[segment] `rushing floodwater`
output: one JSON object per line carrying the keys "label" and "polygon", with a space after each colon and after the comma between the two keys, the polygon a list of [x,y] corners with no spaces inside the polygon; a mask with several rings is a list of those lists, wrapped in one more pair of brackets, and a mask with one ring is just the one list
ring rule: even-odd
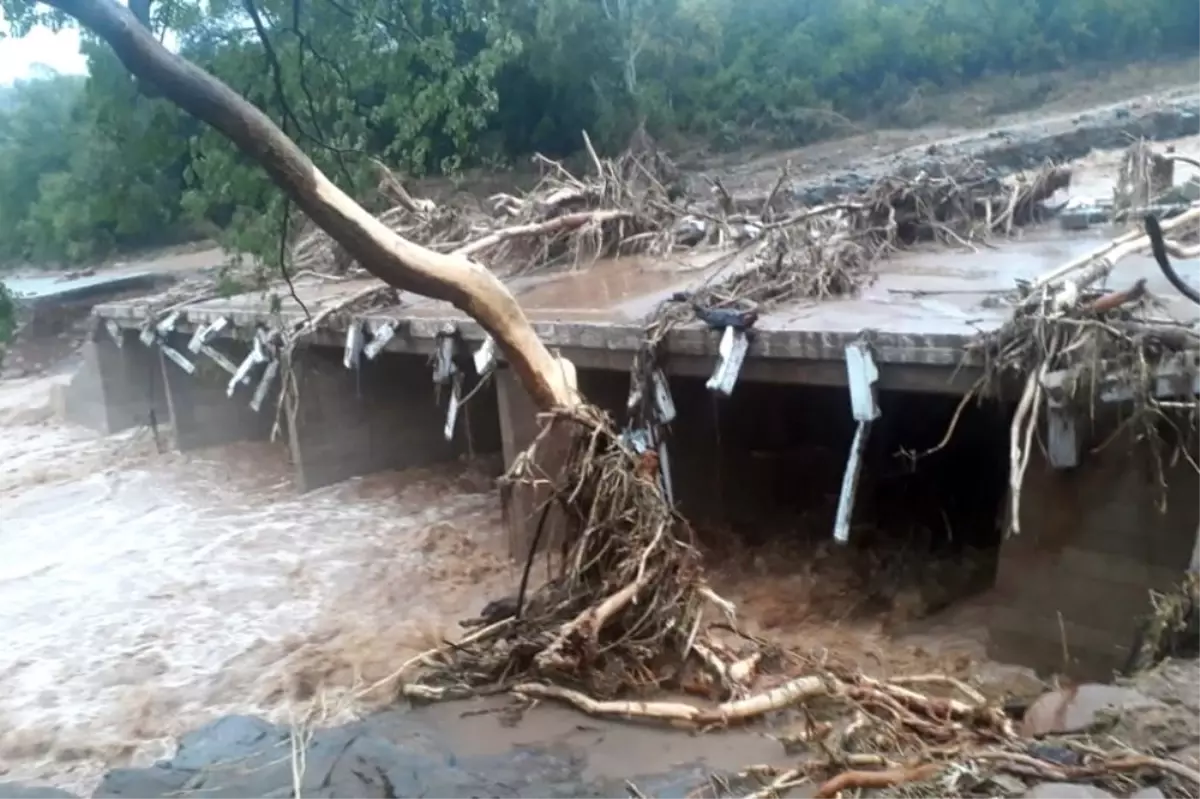
{"label": "rushing floodwater", "polygon": [[[194,454],[160,454],[146,429],[105,438],[53,419],[50,392],[64,376],[0,381],[0,679],[0,774],[5,779],[45,781],[84,794],[107,767],[151,762],[172,752],[174,737],[222,714],[251,712],[285,723],[316,701],[333,706],[328,723],[385,697],[355,698],[362,688],[391,673],[404,659],[457,632],[459,619],[474,615],[488,599],[511,593],[518,576],[507,560],[498,499],[487,478],[461,465],[376,475],[300,496],[292,489],[286,452],[266,444],[242,444]],[[845,564],[800,545],[794,535],[766,549],[720,552],[711,580],[739,605],[744,624],[783,643],[826,650],[872,671],[947,671],[965,678],[979,675],[984,668],[980,618],[972,606],[896,637],[894,614],[851,618],[846,610],[860,601]],[[627,775],[695,756],[723,769],[768,758],[779,747],[756,733],[690,738],[639,730],[610,734],[562,709],[542,709],[513,730],[462,715],[454,706],[439,709],[464,752],[596,733],[582,744],[596,764]]]}
{"label": "rushing floodwater", "polygon": [[507,585],[507,566],[490,550],[501,542],[499,511],[486,481],[448,471],[381,475],[298,497],[290,488],[284,455],[268,446],[237,446],[193,456],[158,455],[146,430],[105,439],[47,418],[51,379],[0,382],[0,628],[4,643],[0,652],[0,767],[10,779],[47,778],[62,786],[85,791],[107,763],[148,762],[171,751],[171,737],[224,712],[258,712],[281,720],[317,691],[343,692],[391,673],[397,663],[476,611],[493,587]]}

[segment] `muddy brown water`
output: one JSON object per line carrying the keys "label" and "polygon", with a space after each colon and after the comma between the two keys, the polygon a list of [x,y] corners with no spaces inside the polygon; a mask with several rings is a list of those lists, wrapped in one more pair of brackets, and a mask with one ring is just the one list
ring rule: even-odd
{"label": "muddy brown water", "polygon": [[[51,387],[70,378],[63,374],[0,382],[0,627],[5,645],[0,648],[0,773],[7,779],[42,781],[85,794],[108,767],[146,764],[171,754],[176,736],[227,713],[248,713],[285,723],[320,702],[323,723],[338,723],[378,705],[378,696],[355,696],[407,657],[458,631],[457,620],[474,615],[488,599],[509,593],[520,576],[505,558],[499,500],[488,478],[464,465],[375,475],[300,496],[291,487],[286,454],[269,444],[244,444],[189,455],[159,454],[148,430],[104,438],[57,421],[50,410]],[[1028,675],[985,662],[981,603],[961,605],[952,615],[905,626],[889,616],[840,615],[828,597],[838,590],[832,565],[815,569],[804,550],[749,550],[723,553],[713,583],[739,603],[746,626],[789,645],[828,651],[877,672],[938,670],[995,680],[1009,688]],[[502,752],[513,746],[558,741],[588,752],[588,772],[602,778],[656,772],[677,762],[727,769],[783,757],[780,745],[764,729],[701,737],[591,720],[562,707],[539,707],[512,728],[460,704],[425,708],[464,754]]]}

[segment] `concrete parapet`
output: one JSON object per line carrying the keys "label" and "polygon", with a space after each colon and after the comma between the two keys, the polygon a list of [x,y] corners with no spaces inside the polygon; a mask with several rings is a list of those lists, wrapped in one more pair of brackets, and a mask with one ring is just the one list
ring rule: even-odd
{"label": "concrete parapet", "polygon": [[153,422],[166,423],[170,417],[158,352],[144,346],[133,331],[121,331],[121,345],[106,331],[98,329],[82,349],[83,362],[69,384],[63,387],[61,396],[55,403],[65,419],[105,434],[112,434]]}
{"label": "concrete parapet", "polygon": [[[1004,540],[997,572],[995,609],[989,631],[989,655],[1001,660],[1019,662],[1046,672],[1065,672],[1078,679],[1105,678],[1125,663],[1139,621],[1151,609],[1150,592],[1168,590],[1181,579],[1192,555],[1200,513],[1200,478],[1183,457],[1173,464],[1164,459],[1162,480],[1144,442],[1134,442],[1129,435],[1120,435],[1101,450],[1088,452],[1078,469],[1054,471],[1036,448],[1025,478],[1021,502],[1022,532]],[[1195,452],[1195,440],[1186,444]]]}
{"label": "concrete parapet", "polygon": [[[193,357],[197,367],[194,374],[189,374],[168,358],[162,357],[162,366],[173,425],[175,445],[182,452],[218,446],[243,440],[267,440],[275,417],[274,402],[267,401],[258,413],[249,406],[250,391],[242,387],[231,397],[226,394],[230,374],[214,362],[201,357]],[[209,343],[236,364],[242,361],[249,352],[249,344],[223,338]],[[172,332],[166,342],[177,351],[185,352],[189,336]]]}
{"label": "concrete parapet", "polygon": [[[494,387],[483,385],[460,410],[453,441],[445,441],[444,430],[447,401],[445,394],[436,401],[428,360],[420,356],[382,354],[374,360],[363,360],[358,372],[344,368],[341,351],[330,348],[310,347],[297,354],[299,400],[293,417],[288,422],[290,444],[298,489],[308,491],[353,477],[383,470],[432,465],[466,454],[487,454],[501,449]],[[464,398],[473,386],[464,386]]]}

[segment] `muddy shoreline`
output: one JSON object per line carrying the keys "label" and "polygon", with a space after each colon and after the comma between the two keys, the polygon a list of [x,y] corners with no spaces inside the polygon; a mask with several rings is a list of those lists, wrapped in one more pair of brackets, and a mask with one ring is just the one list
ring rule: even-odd
{"label": "muddy shoreline", "polygon": [[[365,799],[422,796],[526,797],[605,797],[629,795],[628,782],[646,796],[681,799],[707,784],[716,773],[732,781],[737,793],[749,793],[759,786],[735,775],[749,765],[784,767],[824,757],[818,746],[793,744],[785,751],[778,724],[694,734],[599,720],[559,707],[539,707],[523,714],[505,699],[496,698],[404,708],[396,706],[340,726],[277,725],[253,716],[226,715],[182,737],[174,757],[147,767],[109,770],[93,794],[97,797],[280,797],[300,796]],[[1197,661],[1172,661],[1121,685],[1086,684],[1047,693],[1027,709],[1019,727],[1027,756],[1051,762],[1065,753],[1064,744],[1102,733],[1145,748],[1189,769],[1200,767],[1200,701],[1194,690],[1200,671]],[[1039,797],[1159,797],[1177,795],[1179,786],[1153,778],[1126,783],[1123,791],[1105,777],[1075,784],[1022,779],[998,771],[979,774],[980,795]],[[28,784],[0,782],[0,797],[72,797],[70,792]],[[812,796],[822,777],[784,794],[797,797]],[[294,754],[293,741],[307,742],[302,760]]]}
{"label": "muddy shoreline", "polygon": [[[625,795],[624,779],[591,775],[587,749],[573,742],[520,745],[502,753],[459,755],[445,739],[445,733],[417,712],[396,710],[379,713],[361,722],[315,732],[306,754],[306,766],[298,794],[307,797],[354,797],[358,799],[425,796],[524,797],[600,797]],[[249,717],[225,717],[183,739],[175,759],[150,768],[110,771],[95,792],[96,797],[162,797],[185,794],[219,797],[264,797],[296,795],[290,747],[291,730]],[[633,781],[654,797],[682,797],[708,774],[703,763],[684,764],[653,774],[629,774]],[[236,776],[230,774],[229,763],[238,763]]]}

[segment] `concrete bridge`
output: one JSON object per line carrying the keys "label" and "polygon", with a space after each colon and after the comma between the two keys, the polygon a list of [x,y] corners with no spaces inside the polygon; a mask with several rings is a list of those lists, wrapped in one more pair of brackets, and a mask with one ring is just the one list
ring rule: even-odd
{"label": "concrete bridge", "polygon": [[[696,323],[675,331],[665,340],[665,370],[674,408],[670,439],[670,488],[682,511],[696,523],[796,520],[816,509],[821,528],[833,536],[836,504],[859,423],[875,414],[848,534],[864,517],[880,522],[905,513],[926,517],[959,544],[993,553],[985,578],[995,596],[989,635],[994,658],[1061,670],[1066,635],[1074,674],[1106,674],[1124,660],[1138,615],[1149,609],[1149,591],[1171,588],[1188,566],[1200,526],[1200,477],[1183,459],[1168,466],[1163,485],[1145,447],[1119,425],[1121,402],[1102,403],[1094,419],[1054,414],[1024,478],[1020,535],[1004,538],[1011,401],[966,407],[946,448],[897,477],[896,450],[929,450],[941,440],[961,398],[983,371],[970,345],[979,333],[997,329],[1009,316],[1003,293],[1104,243],[1099,233],[1071,236],[1043,230],[1017,242],[971,254],[915,250],[880,265],[878,279],[857,298],[790,305],[760,317],[731,397],[722,397],[705,386],[721,359],[721,334]],[[379,470],[425,465],[470,454],[502,453],[506,465],[531,442],[537,426],[528,396],[502,363],[447,425],[449,382],[436,403],[432,392],[439,348],[453,348],[465,397],[479,380],[471,355],[486,339],[479,327],[449,306],[405,295],[401,305],[355,315],[335,314],[296,357],[299,403],[282,423],[300,492]],[[86,364],[64,396],[68,416],[107,433],[168,419],[180,451],[269,437],[276,420],[277,377],[267,359],[254,357],[256,329],[303,321],[306,312],[291,298],[274,311],[260,294],[188,304],[156,331],[146,329],[142,302],[119,302],[97,306],[97,332],[86,348]],[[542,338],[577,365],[582,392],[619,419],[625,415],[632,359],[642,340],[644,318],[660,301],[739,264],[718,267],[692,256],[672,261],[615,261],[575,273],[513,280],[510,284]],[[1147,257],[1121,261],[1111,281],[1120,288],[1143,276],[1175,319],[1193,320],[1197,312],[1172,290]],[[300,282],[296,294],[312,315],[368,285],[370,281]],[[513,554],[527,549],[535,496],[504,496]],[[1193,355],[1168,382],[1187,397],[1196,393],[1197,360]],[[362,330],[366,354],[347,359],[347,330]],[[874,378],[875,396],[860,394],[862,377]]]}

